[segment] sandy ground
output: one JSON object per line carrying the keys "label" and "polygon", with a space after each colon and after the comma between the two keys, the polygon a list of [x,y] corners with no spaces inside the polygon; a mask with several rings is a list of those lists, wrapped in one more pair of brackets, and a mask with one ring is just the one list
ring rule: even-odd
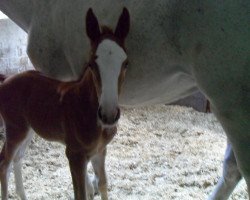
{"label": "sandy ground", "polygon": [[[223,131],[218,122],[212,114],[206,114],[197,112],[190,108],[175,106],[161,106],[147,107],[136,109],[123,109],[123,115],[119,123],[118,135],[114,139],[108,147],[107,163],[107,171],[109,183],[109,192],[110,200],[168,200],[172,199],[181,200],[187,200],[191,199],[200,200],[206,199],[207,195],[211,192],[221,173],[223,156],[226,144],[226,139]],[[71,180],[67,161],[64,155],[64,146],[56,143],[51,143],[35,137],[27,151],[23,166],[24,185],[28,199],[37,200],[70,199],[73,195]],[[238,186],[230,199],[237,200],[241,200],[248,199],[245,182],[243,180]],[[10,189],[10,199],[17,199],[14,188],[13,177],[13,173],[11,173],[9,191]],[[94,198],[100,200],[99,195]],[[92,173],[91,166],[88,172]],[[0,148],[2,144],[0,141]]]}

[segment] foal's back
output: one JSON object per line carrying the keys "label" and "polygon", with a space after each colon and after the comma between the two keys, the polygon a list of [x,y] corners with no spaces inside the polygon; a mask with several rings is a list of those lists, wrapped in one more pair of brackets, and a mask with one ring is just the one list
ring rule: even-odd
{"label": "foal's back", "polygon": [[35,71],[26,71],[28,72],[21,73],[11,77],[7,78],[0,87],[0,112],[5,122],[6,128],[15,126],[25,132],[25,131],[30,125],[38,134],[42,132],[45,137],[51,132],[59,133],[61,131],[59,126],[61,113],[59,101],[59,94],[55,92],[60,82],[55,80],[50,79]]}
{"label": "foal's back", "polygon": [[[7,78],[0,87],[0,112],[5,122],[6,127],[15,126],[25,131],[30,126],[40,135],[45,139],[54,140],[58,140],[64,143],[64,138],[63,136],[64,130],[63,122],[65,122],[65,115],[69,110],[69,105],[74,111],[74,106],[77,106],[82,103],[80,99],[85,97],[85,104],[88,104],[87,97],[80,96],[81,94],[75,91],[79,91],[79,82],[62,82],[47,77],[36,71],[28,71],[11,77]],[[82,108],[89,106],[87,105],[82,105]]]}

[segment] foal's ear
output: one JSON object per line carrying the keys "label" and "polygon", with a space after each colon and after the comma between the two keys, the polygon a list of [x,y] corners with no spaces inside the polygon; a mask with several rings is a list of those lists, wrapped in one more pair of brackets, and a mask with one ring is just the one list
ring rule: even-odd
{"label": "foal's ear", "polygon": [[95,15],[92,10],[92,8],[89,8],[88,12],[87,10],[86,21],[86,31],[88,36],[91,40],[92,42],[98,40],[100,36],[101,35],[99,26],[98,21]]}
{"label": "foal's ear", "polygon": [[130,25],[130,16],[128,11],[127,8],[123,8],[123,10],[122,14],[121,14],[117,24],[115,32],[115,36],[123,42],[124,42],[125,39],[129,31]]}

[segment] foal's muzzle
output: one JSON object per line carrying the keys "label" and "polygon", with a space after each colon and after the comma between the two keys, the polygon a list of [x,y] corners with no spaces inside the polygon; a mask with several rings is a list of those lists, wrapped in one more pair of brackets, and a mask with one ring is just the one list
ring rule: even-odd
{"label": "foal's muzzle", "polygon": [[112,112],[104,112],[104,111],[101,106],[100,106],[98,110],[98,117],[99,119],[102,123],[104,125],[112,126],[116,124],[120,117],[120,109],[119,107],[115,108]]}

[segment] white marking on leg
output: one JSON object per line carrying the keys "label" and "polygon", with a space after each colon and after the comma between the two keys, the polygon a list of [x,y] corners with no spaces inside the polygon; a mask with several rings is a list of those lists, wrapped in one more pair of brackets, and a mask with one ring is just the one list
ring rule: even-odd
{"label": "white marking on leg", "polygon": [[13,163],[14,173],[15,177],[16,191],[17,195],[23,200],[26,200],[27,199],[25,193],[23,184],[22,175],[22,160],[20,160],[18,161]]}
{"label": "white marking on leg", "polygon": [[6,161],[4,159],[0,164],[0,168],[1,172],[0,170],[1,186],[1,190],[2,200],[7,200],[8,198],[8,184],[10,172],[10,169],[11,163],[4,162]]}
{"label": "white marking on leg", "polygon": [[33,133],[29,132],[26,138],[20,146],[15,156],[13,164],[14,174],[15,176],[16,192],[21,199],[21,200],[25,200],[27,199],[25,193],[23,184],[22,171],[22,158],[24,157],[25,151],[27,147],[31,141],[33,136]]}
{"label": "white marking on leg", "polygon": [[89,200],[93,200],[94,198],[95,190],[94,192],[94,187],[89,177],[89,175],[87,172],[85,177],[86,189],[87,197]]}

